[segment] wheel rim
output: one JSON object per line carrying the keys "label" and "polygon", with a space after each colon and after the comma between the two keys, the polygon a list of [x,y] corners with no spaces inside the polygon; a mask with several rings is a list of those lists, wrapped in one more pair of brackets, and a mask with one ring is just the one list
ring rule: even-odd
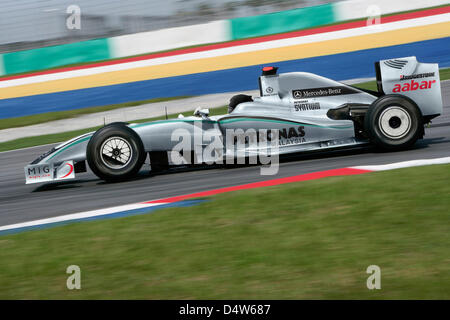
{"label": "wheel rim", "polygon": [[384,135],[392,139],[400,139],[407,135],[411,128],[411,118],[408,112],[402,108],[398,106],[392,106],[385,109],[381,114],[379,118],[379,127]]}
{"label": "wheel rim", "polygon": [[104,164],[108,167],[112,169],[119,169],[123,168],[128,165],[132,158],[132,149],[128,141],[123,138],[119,137],[111,137],[106,140],[102,143],[100,150],[101,159]]}

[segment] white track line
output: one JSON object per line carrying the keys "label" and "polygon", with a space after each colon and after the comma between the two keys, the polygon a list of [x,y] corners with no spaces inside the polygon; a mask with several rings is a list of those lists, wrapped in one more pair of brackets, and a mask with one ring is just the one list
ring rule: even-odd
{"label": "white track line", "polygon": [[396,169],[411,167],[430,165],[441,164],[446,164],[450,163],[450,157],[443,157],[445,158],[426,159],[414,160],[394,163],[383,165],[377,165],[359,166],[352,167],[350,168],[357,169],[376,171],[382,171]]}

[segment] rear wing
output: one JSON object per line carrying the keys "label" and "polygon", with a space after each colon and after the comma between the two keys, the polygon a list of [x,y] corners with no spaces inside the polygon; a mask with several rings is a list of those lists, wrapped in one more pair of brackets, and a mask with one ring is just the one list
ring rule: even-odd
{"label": "rear wing", "polygon": [[415,56],[403,58],[384,60],[375,63],[377,85],[379,93],[388,94],[400,94],[408,97],[414,101],[420,109],[423,116],[430,118],[440,115],[443,109],[443,105],[441,93],[439,70],[438,64],[421,63],[417,61]]}

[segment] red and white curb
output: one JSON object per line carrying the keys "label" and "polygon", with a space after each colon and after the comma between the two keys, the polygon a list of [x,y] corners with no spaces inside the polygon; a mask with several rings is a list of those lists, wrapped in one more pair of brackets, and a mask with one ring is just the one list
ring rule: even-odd
{"label": "red and white curb", "polygon": [[101,217],[105,218],[110,216],[113,217],[121,214],[126,215],[128,211],[131,215],[135,212],[152,208],[163,207],[175,203],[181,203],[181,201],[197,198],[206,197],[218,194],[241,190],[258,188],[278,185],[296,182],[314,180],[327,177],[356,175],[370,172],[390,170],[411,167],[440,164],[446,164],[450,163],[450,156],[445,158],[425,159],[400,162],[383,165],[373,165],[352,167],[322,171],[275,179],[228,187],[172,197],[125,205],[102,209],[83,212],[43,219],[8,225],[4,226],[0,226],[0,234],[47,226],[71,221],[90,220]]}

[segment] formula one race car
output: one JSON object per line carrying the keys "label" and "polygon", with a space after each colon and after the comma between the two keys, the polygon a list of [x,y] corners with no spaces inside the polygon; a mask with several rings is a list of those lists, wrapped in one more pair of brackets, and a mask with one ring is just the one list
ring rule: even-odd
{"label": "formula one race car", "polygon": [[277,74],[277,67],[264,67],[259,80],[260,98],[240,94],[230,99],[229,114],[210,117],[208,109],[196,110],[193,116],[137,124],[111,123],[94,132],[83,135],[61,144],[38,158],[25,168],[26,182],[31,183],[69,179],[75,177],[75,172],[86,172],[86,160],[91,169],[99,178],[110,181],[124,180],[137,174],[149,154],[151,170],[157,170],[172,165],[205,163],[209,164],[231,158],[292,153],[354,146],[371,143],[387,150],[395,150],[410,147],[424,135],[424,125],[443,112],[438,64],[419,63],[414,56],[396,59],[384,60],[375,63],[378,91],[363,90],[310,73],[298,72]]}

